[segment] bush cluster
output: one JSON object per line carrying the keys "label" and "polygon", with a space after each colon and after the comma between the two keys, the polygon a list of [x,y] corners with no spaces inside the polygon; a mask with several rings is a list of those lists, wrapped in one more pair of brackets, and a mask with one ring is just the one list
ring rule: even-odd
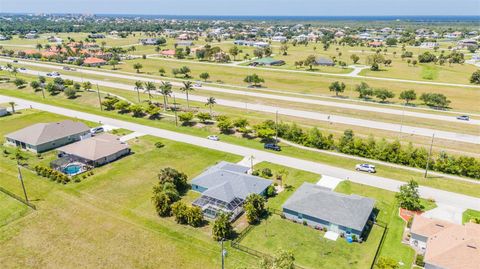
{"label": "bush cluster", "polygon": [[72,180],[66,175],[56,170],[52,169],[51,168],[38,165],[37,164],[34,168],[35,172],[40,176],[48,178],[55,182],[60,183],[66,184]]}

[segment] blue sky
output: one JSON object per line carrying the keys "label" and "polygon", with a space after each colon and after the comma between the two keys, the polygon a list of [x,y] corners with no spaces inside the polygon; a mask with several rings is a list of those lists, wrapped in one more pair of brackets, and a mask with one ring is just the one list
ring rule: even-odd
{"label": "blue sky", "polygon": [[179,15],[285,15],[296,16],[300,15],[321,16],[374,15],[378,16],[387,15],[480,15],[480,0],[354,0],[167,0],[42,0],[0,0],[0,12],[65,13],[83,13],[136,14]]}

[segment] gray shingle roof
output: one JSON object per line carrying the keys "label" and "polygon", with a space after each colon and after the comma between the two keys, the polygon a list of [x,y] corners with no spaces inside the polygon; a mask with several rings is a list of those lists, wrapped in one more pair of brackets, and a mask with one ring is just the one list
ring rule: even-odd
{"label": "gray shingle roof", "polygon": [[325,188],[309,183],[305,183],[298,188],[298,190],[284,203],[283,208],[333,223],[339,225],[357,230],[362,231],[373,209],[375,201],[372,199],[356,195],[347,195],[335,192]]}
{"label": "gray shingle roof", "polygon": [[271,183],[271,181],[244,173],[250,168],[226,162],[220,162],[220,163],[210,168],[197,177],[192,180],[191,183],[208,189],[201,194],[229,203],[235,198],[245,199],[249,194],[254,193],[261,194]]}
{"label": "gray shingle roof", "polygon": [[7,133],[6,137],[32,145],[40,145],[49,142],[72,135],[75,135],[81,133],[86,132],[90,130],[88,126],[81,122],[76,122],[69,120],[65,120],[60,122],[46,123],[38,123],[19,130],[8,134]]}

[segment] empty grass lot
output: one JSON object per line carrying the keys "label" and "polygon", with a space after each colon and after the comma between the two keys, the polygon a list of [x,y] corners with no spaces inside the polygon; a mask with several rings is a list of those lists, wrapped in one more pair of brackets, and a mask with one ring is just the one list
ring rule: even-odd
{"label": "empty grass lot", "polygon": [[0,227],[12,222],[22,217],[31,212],[30,208],[21,202],[6,194],[0,191]]}

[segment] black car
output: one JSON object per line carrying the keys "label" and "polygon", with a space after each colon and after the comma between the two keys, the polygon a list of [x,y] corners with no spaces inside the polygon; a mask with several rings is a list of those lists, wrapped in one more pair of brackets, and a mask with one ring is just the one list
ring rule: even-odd
{"label": "black car", "polygon": [[276,151],[281,151],[281,147],[276,144],[265,144],[264,147],[266,149],[268,149]]}
{"label": "black car", "polygon": [[13,60],[14,63],[18,63],[18,60]]}

